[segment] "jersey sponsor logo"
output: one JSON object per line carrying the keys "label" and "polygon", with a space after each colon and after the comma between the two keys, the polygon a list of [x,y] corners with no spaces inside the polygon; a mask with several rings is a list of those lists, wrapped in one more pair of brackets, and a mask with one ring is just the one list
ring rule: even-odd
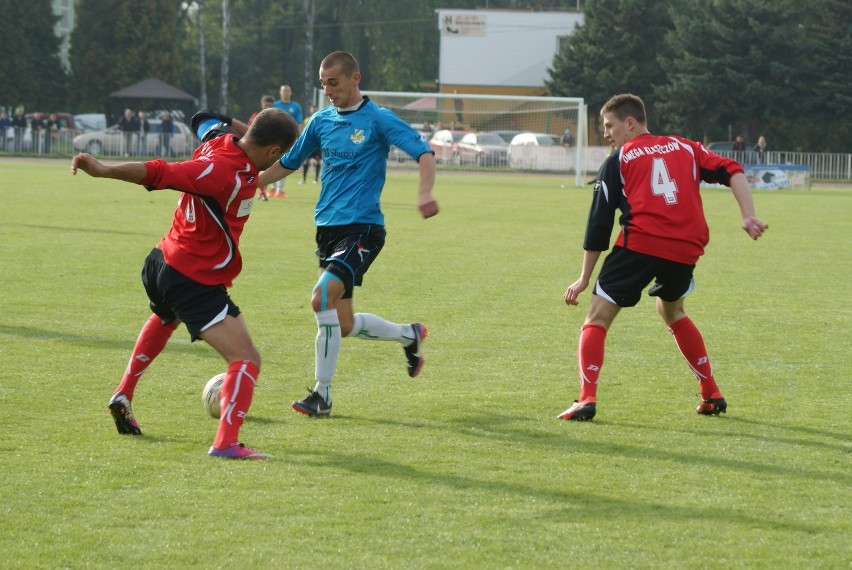
{"label": "jersey sponsor logo", "polygon": [[621,157],[622,162],[627,163],[637,158],[649,155],[655,155],[666,154],[677,151],[681,147],[675,142],[673,141],[666,144],[660,144],[644,146],[637,146],[628,151],[623,153]]}
{"label": "jersey sponsor logo", "polygon": [[251,213],[254,202],[254,198],[249,198],[241,201],[236,215],[238,218],[247,216]]}
{"label": "jersey sponsor logo", "polygon": [[341,126],[350,126],[352,122],[348,121],[336,121],[332,124],[336,127]]}
{"label": "jersey sponsor logo", "polygon": [[358,153],[354,151],[343,151],[335,149],[322,149],[323,158],[326,159],[338,158],[345,159],[353,159],[357,157]]}
{"label": "jersey sponsor logo", "polygon": [[350,140],[355,144],[359,144],[363,143],[366,139],[366,137],[363,129],[355,129],[355,132],[350,136]]}

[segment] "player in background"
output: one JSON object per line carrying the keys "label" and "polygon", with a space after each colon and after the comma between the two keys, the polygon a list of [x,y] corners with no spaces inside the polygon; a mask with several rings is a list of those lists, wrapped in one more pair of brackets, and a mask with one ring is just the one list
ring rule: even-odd
{"label": "player in background", "polygon": [[700,180],[729,186],[740,208],[743,228],[752,239],[760,237],[768,226],[756,217],[748,183],[741,164],[709,152],[701,143],[674,136],[654,136],[648,131],[643,100],[633,94],[620,94],[610,99],[601,109],[605,138],[617,149],[603,164],[596,182],[584,243],[585,250],[580,277],[566,289],[563,298],[568,305],[578,305],[577,296],[588,287],[594,268],[602,252],[608,248],[615,215],[620,210],[620,231],[612,251],[606,257],[594,288],[590,307],[579,337],[578,360],[580,387],[578,399],[557,418],[568,420],[591,420],[596,414],[597,385],[604,358],[604,348],[607,332],[621,308],[637,305],[644,288],[655,279],[647,294],[656,297],[657,310],[699,382],[702,399],[696,411],[703,415],[716,415],[726,412],[727,404],[715,381],[702,336],[684,310],[684,298],[694,287],[693,270],[709,239],[709,230],[704,216],[699,187]]}
{"label": "player in background", "polygon": [[[260,100],[261,110],[253,113],[250,116],[247,124],[250,126],[258,114],[263,110],[274,106],[274,97],[270,95],[263,95]],[[268,197],[265,186],[258,186],[259,198],[262,201],[268,201]]]}
{"label": "player in background", "polygon": [[[274,106],[289,114],[300,127],[302,127],[304,120],[302,106],[297,102],[292,100],[292,90],[289,84],[281,84],[279,91],[280,99],[274,102]],[[272,195],[282,198],[286,198],[287,196],[283,189],[284,183],[283,179],[274,182]]]}
{"label": "player in background", "polygon": [[240,459],[266,459],[270,456],[239,444],[239,431],[250,405],[260,368],[260,356],[250,337],[243,317],[226,290],[241,271],[242,259],[238,248],[240,236],[253,206],[259,172],[277,161],[298,136],[298,125],[286,114],[273,108],[260,113],[248,128],[243,122],[210,112],[200,112],[192,118],[192,128],[202,142],[189,161],[174,163],[158,160],[108,165],[83,152],[72,159],[71,172],[83,171],[94,177],[115,179],[142,185],[148,190],[174,189],[182,192],[169,231],[147,257],[142,270],[142,280],[153,312],[139,334],[126,370],[108,405],[119,434],[142,435],[131,407],[134,392],[142,374],[159,354],[178,325],[184,322],[192,340],[202,339],[219,352],[228,364],[220,399],[222,412],[213,444],[208,452],[210,456]]}
{"label": "player in background", "polygon": [[312,291],[311,303],[318,327],[316,340],[315,387],[306,398],[291,404],[296,411],[310,416],[329,415],[332,404],[331,386],[336,367],[342,337],[354,337],[369,340],[396,341],[404,347],[408,375],[413,378],[419,374],[424,362],[421,345],[428,332],[422,323],[396,324],[373,314],[353,312],[353,289],[362,284],[364,275],[383,247],[386,233],[379,201],[385,181],[389,147],[394,144],[419,162],[418,208],[424,219],[438,214],[438,206],[432,195],[435,173],[434,155],[415,130],[390,111],[379,107],[359,91],[361,75],[356,59],[350,54],[339,50],[326,56],[320,64],[319,78],[325,94],[332,104],[314,114],[291,150],[261,175],[261,183],[268,183],[296,172],[310,155],[321,148],[323,155],[322,185],[315,211],[317,252],[321,274]]}

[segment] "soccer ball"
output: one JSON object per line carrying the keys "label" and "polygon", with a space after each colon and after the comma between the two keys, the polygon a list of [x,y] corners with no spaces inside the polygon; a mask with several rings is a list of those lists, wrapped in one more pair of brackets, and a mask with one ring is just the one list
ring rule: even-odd
{"label": "soccer ball", "polygon": [[219,420],[221,411],[220,400],[221,390],[226,374],[220,373],[210,379],[206,384],[202,393],[202,404],[205,411],[213,418]]}

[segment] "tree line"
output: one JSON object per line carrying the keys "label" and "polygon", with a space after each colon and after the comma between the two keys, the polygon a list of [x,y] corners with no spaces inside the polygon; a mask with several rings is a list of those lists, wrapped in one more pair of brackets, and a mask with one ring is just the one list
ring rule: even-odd
{"label": "tree line", "polygon": [[[0,106],[24,104],[34,111],[107,112],[109,93],[153,76],[196,96],[202,104],[246,119],[256,109],[263,94],[277,95],[280,84],[290,83],[296,100],[306,106],[317,83],[318,62],[336,48],[353,52],[363,67],[362,89],[389,91],[436,91],[440,37],[436,9],[582,9],[585,24],[566,34],[544,82],[550,96],[584,97],[590,108],[592,138],[598,135],[597,110],[613,93],[634,92],[645,99],[653,132],[673,132],[701,140],[726,140],[741,133],[751,140],[765,134],[774,149],[849,152],[845,129],[852,107],[852,4],[846,0],[571,0],[417,0],[365,0],[346,2],[325,0],[77,0],[76,25],[71,37],[70,71],[61,65],[50,0],[0,0]],[[227,5],[229,26],[222,21]]]}

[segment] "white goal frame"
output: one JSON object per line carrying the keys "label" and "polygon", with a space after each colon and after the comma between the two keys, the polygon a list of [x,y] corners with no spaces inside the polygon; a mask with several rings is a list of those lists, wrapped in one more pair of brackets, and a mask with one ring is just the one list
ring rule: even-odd
{"label": "white goal frame", "polygon": [[569,127],[574,136],[574,143],[567,147],[534,148],[522,147],[518,151],[528,154],[530,160],[524,162],[525,166],[514,166],[513,170],[520,169],[524,171],[574,174],[575,186],[582,186],[586,168],[587,122],[587,109],[583,98],[477,94],[412,92],[361,91],[378,105],[390,109],[404,120],[419,129],[427,119],[435,128],[454,128],[471,132],[502,130],[516,130],[550,134],[561,138],[564,129]]}

